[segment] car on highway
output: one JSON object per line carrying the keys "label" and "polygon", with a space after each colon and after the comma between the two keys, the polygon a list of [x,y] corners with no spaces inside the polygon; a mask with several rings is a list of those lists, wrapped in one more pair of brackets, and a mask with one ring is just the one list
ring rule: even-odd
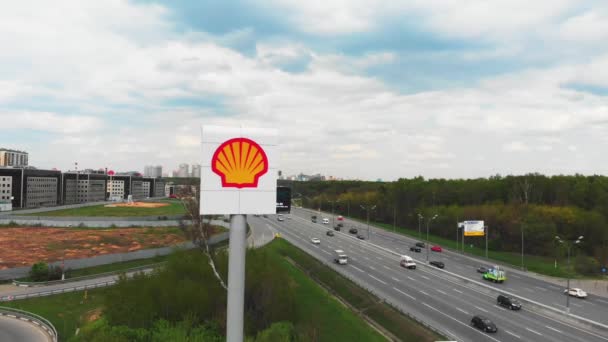
{"label": "car on highway", "polygon": [[510,309],[513,310],[520,310],[521,308],[521,304],[516,300],[510,297],[503,295],[499,295],[497,298],[497,304]]}
{"label": "car on highway", "polygon": [[497,328],[495,324],[490,320],[483,316],[477,315],[472,318],[471,323],[472,326],[489,333],[496,333],[498,329]]}
{"label": "car on highway", "polygon": [[320,239],[318,238],[311,238],[311,242],[314,244],[320,244]]}
{"label": "car on highway", "polygon": [[586,292],[579,288],[572,288],[564,290],[564,293],[578,298],[585,298],[587,297],[587,293]]}
{"label": "car on highway", "polygon": [[401,258],[400,262],[400,266],[410,269],[416,269],[416,265],[413,259],[410,257],[406,255],[402,255]]}
{"label": "car on highway", "polygon": [[490,267],[483,266],[481,266],[476,269],[477,273],[483,273],[481,274],[488,272],[489,268]]}
{"label": "car on highway", "polygon": [[317,223],[317,217],[316,215],[312,215],[311,218],[311,222],[313,223]]}
{"label": "car on highway", "polygon": [[359,231],[355,228],[350,228],[349,231],[349,233],[353,234],[357,234],[358,232]]}
{"label": "car on highway", "polygon": [[445,265],[443,262],[439,261],[430,261],[429,263],[434,266],[442,269],[446,266]]}
{"label": "car on highway", "polygon": [[342,228],[338,225],[336,225],[333,229],[336,231],[340,231],[341,229]]}
{"label": "car on highway", "polygon": [[435,245],[431,247],[431,251],[436,252],[442,252],[442,248],[440,246],[436,245]]}
{"label": "car on highway", "polygon": [[424,248],[425,246],[426,245],[422,242],[417,242],[416,241],[415,246],[421,247],[419,248]]}
{"label": "car on highway", "polygon": [[327,218],[323,218],[322,223],[325,224],[329,224],[329,219]]}
{"label": "car on highway", "polygon": [[344,220],[343,216],[339,215],[337,218],[338,221],[343,221]]}
{"label": "car on highway", "polygon": [[365,238],[362,234],[358,234],[357,237],[358,239],[365,240]]}
{"label": "car on highway", "polygon": [[410,249],[410,251],[415,251],[413,252],[419,253],[421,252],[421,248],[417,246],[411,246]]}
{"label": "car on highway", "polygon": [[334,236],[334,232],[330,230],[329,229],[326,233],[327,236]]}

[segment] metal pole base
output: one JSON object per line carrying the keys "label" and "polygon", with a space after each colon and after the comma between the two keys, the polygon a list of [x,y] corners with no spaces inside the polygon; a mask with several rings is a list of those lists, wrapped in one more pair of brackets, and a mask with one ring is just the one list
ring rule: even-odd
{"label": "metal pole base", "polygon": [[227,342],[242,342],[244,339],[244,301],[245,279],[246,231],[246,219],[245,215],[232,215],[230,225],[229,254],[228,283],[227,314]]}

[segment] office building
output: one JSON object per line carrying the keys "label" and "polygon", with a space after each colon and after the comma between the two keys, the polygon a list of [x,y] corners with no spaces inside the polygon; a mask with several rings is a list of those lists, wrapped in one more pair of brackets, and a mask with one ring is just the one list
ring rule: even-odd
{"label": "office building", "polygon": [[144,177],[158,178],[162,177],[162,166],[158,165],[157,166],[147,165],[144,169]]}
{"label": "office building", "polygon": [[0,176],[0,201],[8,201],[10,202],[12,198],[12,176]]}
{"label": "office building", "polygon": [[191,177],[198,178],[202,177],[201,176],[201,165],[199,164],[193,164],[192,166],[192,170]]}
{"label": "office building", "polygon": [[28,153],[23,151],[14,150],[2,148],[0,148],[0,166],[9,167],[23,167],[28,166]]}

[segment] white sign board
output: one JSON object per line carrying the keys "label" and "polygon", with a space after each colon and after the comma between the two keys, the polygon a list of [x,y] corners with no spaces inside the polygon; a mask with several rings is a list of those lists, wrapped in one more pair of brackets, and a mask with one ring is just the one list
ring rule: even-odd
{"label": "white sign board", "polygon": [[484,228],[484,221],[465,221],[463,222],[464,228],[464,235],[467,236],[484,236],[485,231]]}
{"label": "white sign board", "polygon": [[201,192],[200,203],[200,215],[251,214],[276,214],[277,164],[277,157],[276,153],[278,138],[277,131],[273,129],[251,128],[240,127],[202,126]]}

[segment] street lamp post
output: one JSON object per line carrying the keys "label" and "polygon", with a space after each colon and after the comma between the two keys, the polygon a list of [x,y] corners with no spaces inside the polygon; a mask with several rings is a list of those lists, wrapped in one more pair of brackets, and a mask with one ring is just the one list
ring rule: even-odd
{"label": "street lamp post", "polygon": [[[566,246],[567,252],[567,259],[568,269],[570,266],[570,255],[572,246],[577,245],[581,242],[584,237],[584,236],[580,235],[576,240],[572,241],[563,240],[558,236],[555,237],[558,242]],[[568,273],[567,278],[566,302],[566,311],[569,315],[570,311],[569,303],[570,293],[569,295],[570,287],[570,273]]]}
{"label": "street lamp post", "polygon": [[421,221],[424,217],[419,213],[418,214],[419,228],[419,232],[418,237],[420,241],[421,238]]}
{"label": "street lamp post", "polygon": [[327,202],[331,203],[332,207],[332,228],[335,227],[335,223],[334,206],[335,204],[340,202],[340,200],[337,200],[333,201],[329,201]]}
{"label": "street lamp post", "polygon": [[433,217],[427,220],[426,243],[426,260],[428,263],[429,259],[429,230],[430,222],[434,220],[438,217],[438,214],[435,214]]}
{"label": "street lamp post", "polygon": [[367,211],[367,229],[368,241],[370,238],[370,223],[369,225],[370,217],[370,210],[374,210],[376,207],[376,205],[370,207],[369,204],[365,206],[361,205],[360,206],[362,209]]}
{"label": "street lamp post", "polygon": [[521,269],[524,270],[524,232],[523,223],[520,228],[521,230]]}

